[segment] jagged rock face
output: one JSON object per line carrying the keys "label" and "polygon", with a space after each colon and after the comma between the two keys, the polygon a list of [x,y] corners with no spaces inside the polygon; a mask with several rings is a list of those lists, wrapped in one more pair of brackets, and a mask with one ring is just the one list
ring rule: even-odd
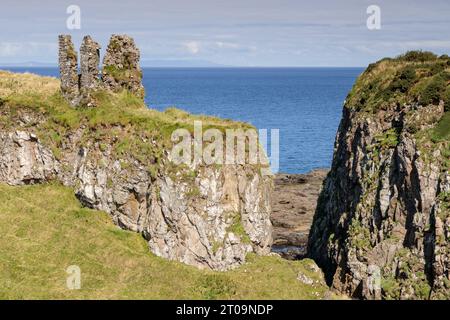
{"label": "jagged rock face", "polygon": [[73,105],[78,104],[79,98],[79,85],[78,66],[77,53],[74,48],[70,35],[59,35],[59,63],[61,83],[61,90],[64,97]]}
{"label": "jagged rock face", "polygon": [[[87,141],[83,137],[83,128],[68,133],[68,141],[58,158],[33,134],[27,131],[28,123],[22,123],[18,131],[1,131],[0,136],[0,181],[13,185],[40,183],[56,180],[74,188],[77,196],[85,206],[108,212],[116,224],[122,228],[141,233],[148,242],[150,250],[158,256],[179,261],[202,268],[226,270],[243,263],[247,253],[266,254],[270,253],[272,227],[270,221],[270,193],[272,185],[270,177],[262,176],[257,168],[246,166],[200,167],[173,170],[167,158],[156,176],[151,176],[145,166],[131,156],[125,156],[120,160],[114,160],[111,146],[100,147],[99,142],[93,138]],[[32,114],[22,118],[31,123],[39,122]],[[117,133],[125,129],[119,126],[111,129]]]}
{"label": "jagged rock face", "polygon": [[56,177],[58,170],[58,166],[50,150],[39,144],[36,136],[27,132],[21,131],[13,132],[0,132],[0,181],[13,185],[18,185],[43,182],[48,181]]}
{"label": "jagged rock face", "polygon": [[269,195],[269,185],[265,179],[252,171],[237,167],[228,166],[220,170],[207,167],[200,169],[198,177],[193,182],[198,189],[193,197],[191,186],[166,176],[157,183],[161,203],[153,199],[154,207],[154,216],[144,228],[144,236],[149,239],[150,248],[157,255],[171,259],[178,259],[188,264],[220,270],[225,270],[231,266],[244,262],[246,254],[250,252],[256,252],[260,254],[269,254],[271,242],[271,226],[267,216],[270,211]]}
{"label": "jagged rock face", "polygon": [[125,89],[138,96],[143,98],[145,93],[142,83],[142,72],[139,65],[140,55],[139,49],[137,48],[133,39],[126,35],[112,35],[103,61],[102,78],[105,86],[115,92]]}
{"label": "jagged rock face", "polygon": [[370,299],[385,296],[403,299],[450,297],[448,284],[450,268],[449,241],[450,219],[440,198],[450,189],[448,169],[442,166],[444,151],[437,147],[426,152],[421,142],[408,128],[415,124],[419,132],[435,125],[444,114],[443,102],[438,105],[424,107],[418,104],[396,104],[369,113],[355,110],[345,105],[336,140],[332,168],[324,183],[310,235],[308,247],[309,254],[324,270],[330,283],[336,288],[350,295]]}
{"label": "jagged rock face", "polygon": [[90,93],[100,87],[99,74],[100,52],[100,45],[96,42],[89,36],[85,36],[83,40],[82,44],[80,48],[80,68],[81,72],[80,79],[80,88],[83,104],[86,105],[93,104],[92,99],[90,99]]}

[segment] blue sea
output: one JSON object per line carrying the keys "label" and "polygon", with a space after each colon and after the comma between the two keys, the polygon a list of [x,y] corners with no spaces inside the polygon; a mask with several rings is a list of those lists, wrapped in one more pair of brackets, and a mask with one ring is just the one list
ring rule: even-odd
{"label": "blue sea", "polygon": [[[174,106],[192,113],[210,115],[248,122],[260,129],[280,129],[280,173],[306,173],[313,169],[330,167],[332,158],[334,139],[341,116],[343,102],[357,77],[363,70],[362,68],[144,68],[144,77],[143,81],[146,91],[146,101],[149,107],[161,110]],[[58,76],[58,70],[54,68],[1,68],[19,72],[26,71],[43,75]]]}

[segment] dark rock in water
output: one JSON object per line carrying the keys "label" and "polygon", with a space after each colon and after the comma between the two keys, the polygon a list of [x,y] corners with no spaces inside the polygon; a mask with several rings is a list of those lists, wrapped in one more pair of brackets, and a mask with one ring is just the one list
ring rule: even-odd
{"label": "dark rock in water", "polygon": [[297,260],[302,259],[306,257],[307,251],[306,245],[300,246],[278,245],[273,245],[272,248],[272,252],[279,254],[282,258],[289,260]]}

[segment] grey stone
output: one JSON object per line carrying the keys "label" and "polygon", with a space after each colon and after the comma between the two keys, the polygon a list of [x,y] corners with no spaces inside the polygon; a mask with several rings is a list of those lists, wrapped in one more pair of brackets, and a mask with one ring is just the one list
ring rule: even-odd
{"label": "grey stone", "polygon": [[[418,298],[414,294],[414,288],[420,280],[422,286],[431,286],[433,290],[445,292],[445,279],[450,273],[449,239],[445,237],[446,229],[438,214],[442,211],[439,194],[449,189],[449,172],[442,170],[442,151],[437,148],[426,159],[421,155],[415,135],[408,132],[409,120],[427,124],[423,129],[432,128],[432,119],[437,123],[444,113],[444,108],[441,104],[428,107],[428,111],[415,103],[381,108],[369,117],[360,115],[358,111],[346,105],[336,138],[332,168],[324,183],[317,207],[308,242],[308,253],[324,271],[333,287],[351,296],[368,299],[381,299],[381,291],[378,287],[378,274],[373,266],[377,264],[385,276],[403,278],[397,282],[401,299]],[[399,128],[398,144],[375,153],[371,147],[384,132]],[[402,273],[401,265],[408,265],[409,274]],[[427,275],[421,279],[416,279],[418,274]],[[442,259],[432,258],[441,254]],[[429,112],[433,114],[433,118],[428,117]],[[428,279],[435,279],[431,284]]]}
{"label": "grey stone", "polygon": [[61,84],[61,90],[63,95],[68,101],[72,105],[77,105],[79,101],[79,84],[77,52],[75,50],[70,35],[59,35],[59,64]]}
{"label": "grey stone", "polygon": [[82,44],[80,48],[80,69],[81,73],[80,78],[80,91],[82,104],[89,106],[93,106],[94,102],[90,95],[93,91],[97,90],[100,86],[99,74],[100,52],[100,46],[97,42],[93,41],[90,36],[85,36],[83,40]]}
{"label": "grey stone", "polygon": [[139,48],[138,50],[133,39],[127,35],[112,35],[103,60],[102,75],[102,79],[105,87],[116,92],[125,89],[143,99],[145,92],[142,83],[142,72],[139,64],[140,56]]}

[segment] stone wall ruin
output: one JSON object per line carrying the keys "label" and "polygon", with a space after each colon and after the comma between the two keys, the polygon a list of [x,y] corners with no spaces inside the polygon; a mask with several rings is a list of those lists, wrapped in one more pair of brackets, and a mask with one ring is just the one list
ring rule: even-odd
{"label": "stone wall ruin", "polygon": [[59,64],[61,83],[61,90],[63,95],[72,106],[95,106],[95,100],[92,96],[93,92],[100,89],[109,90],[114,92],[118,92],[125,89],[143,100],[145,92],[142,83],[142,72],[139,65],[140,55],[139,50],[136,46],[134,40],[130,37],[126,35],[112,35],[102,64],[102,71],[99,70],[100,58],[100,45],[92,39],[90,35],[84,37],[80,49],[80,73],[78,73],[78,57],[76,52],[70,35],[59,35]]}

